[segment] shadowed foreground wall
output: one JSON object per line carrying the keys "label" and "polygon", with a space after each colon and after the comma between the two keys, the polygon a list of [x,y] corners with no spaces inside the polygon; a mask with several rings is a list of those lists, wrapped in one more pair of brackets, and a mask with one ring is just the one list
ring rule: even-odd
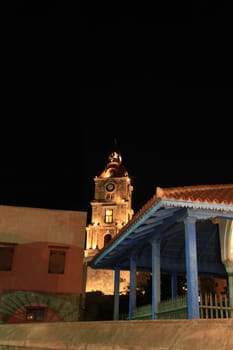
{"label": "shadowed foreground wall", "polygon": [[9,350],[21,350],[25,349],[36,350],[107,350],[208,350],[228,350],[233,349],[233,319],[229,320],[207,320],[199,319],[197,320],[174,320],[152,321],[114,321],[47,323],[34,324],[0,325],[0,349]]}

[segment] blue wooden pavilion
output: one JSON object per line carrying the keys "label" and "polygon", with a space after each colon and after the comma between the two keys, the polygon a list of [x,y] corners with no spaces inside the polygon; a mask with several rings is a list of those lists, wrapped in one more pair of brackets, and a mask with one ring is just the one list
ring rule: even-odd
{"label": "blue wooden pavilion", "polygon": [[228,282],[229,301],[231,306],[233,305],[233,184],[222,184],[218,185],[210,185],[190,186],[171,188],[163,188],[157,187],[156,193],[135,215],[121,230],[118,235],[103,248],[93,259],[90,264],[93,269],[109,269],[114,270],[114,319],[119,319],[119,294],[120,270],[130,270],[129,319],[132,319],[136,304],[136,271],[150,271],[152,275],[152,319],[157,319],[161,292],[160,277],[162,272],[169,272],[172,277],[172,292],[175,296],[177,289],[177,274],[182,273],[186,275],[187,284],[188,314],[189,319],[200,318],[199,307],[198,276],[202,275],[214,277],[226,278]]}

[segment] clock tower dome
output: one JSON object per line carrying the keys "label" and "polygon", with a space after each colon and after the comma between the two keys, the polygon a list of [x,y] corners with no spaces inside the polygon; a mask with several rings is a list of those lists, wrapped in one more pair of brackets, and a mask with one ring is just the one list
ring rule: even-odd
{"label": "clock tower dome", "polygon": [[[86,292],[96,291],[100,291],[106,294],[114,294],[114,272],[110,270],[98,270],[92,269],[88,266],[88,262],[111,240],[116,237],[121,228],[133,217],[132,202],[132,194],[133,188],[129,177],[125,167],[122,163],[122,158],[119,150],[115,150],[108,156],[108,161],[104,169],[99,176],[94,177],[95,190],[94,193],[94,198],[91,204],[91,222],[86,229],[86,241],[84,262],[86,273]],[[125,292],[129,283],[129,271],[122,272],[121,275],[120,292]]]}

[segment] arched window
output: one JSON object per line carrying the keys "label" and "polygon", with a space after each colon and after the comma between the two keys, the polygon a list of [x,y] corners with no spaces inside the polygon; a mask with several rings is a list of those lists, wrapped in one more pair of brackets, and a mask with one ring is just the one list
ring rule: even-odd
{"label": "arched window", "polygon": [[111,242],[112,236],[110,234],[106,234],[104,238],[104,247],[110,240]]}

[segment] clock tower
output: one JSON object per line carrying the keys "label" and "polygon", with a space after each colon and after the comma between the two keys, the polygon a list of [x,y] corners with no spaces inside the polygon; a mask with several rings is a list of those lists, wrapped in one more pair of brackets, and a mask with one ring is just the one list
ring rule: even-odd
{"label": "clock tower", "polygon": [[[132,194],[133,188],[127,171],[122,163],[121,153],[116,149],[109,155],[107,164],[101,174],[94,178],[95,188],[94,195],[94,199],[91,203],[91,222],[86,229],[86,242],[84,262],[84,269],[86,272],[86,292],[99,291],[105,294],[114,294],[114,271],[108,270],[96,270],[88,266],[88,262],[110,241],[117,236],[120,230],[133,216],[132,203]],[[124,294],[129,284],[129,271],[121,271],[120,280],[120,292]]]}

